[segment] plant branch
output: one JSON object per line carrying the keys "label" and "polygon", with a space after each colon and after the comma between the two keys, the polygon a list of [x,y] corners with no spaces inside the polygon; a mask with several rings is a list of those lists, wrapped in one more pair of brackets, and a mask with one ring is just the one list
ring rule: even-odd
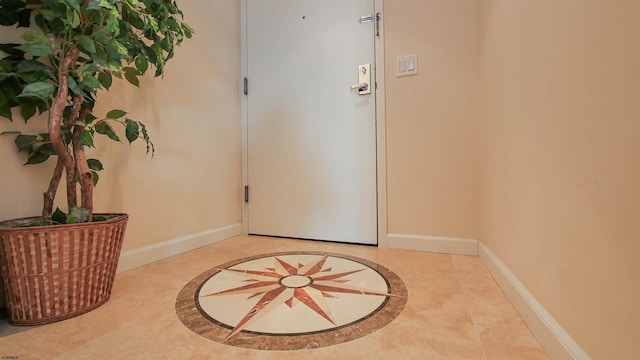
{"label": "plant branch", "polygon": [[[57,192],[64,168],[64,163],[61,157],[57,156],[56,166],[52,175],[47,191],[43,195],[44,198],[43,203],[42,217],[50,221],[53,211],[54,200]],[[73,99],[73,104],[69,115],[66,121],[66,126],[70,129],[74,121],[78,118],[83,100],[83,97],[79,95],[75,95]]]}
{"label": "plant branch", "polygon": [[73,125],[74,121],[78,118],[80,113],[81,107],[84,101],[83,97],[80,95],[75,95],[73,98],[72,103],[72,107],[70,113],[67,118],[66,122],[66,126],[70,129]]}
{"label": "plant branch", "polygon": [[57,192],[64,168],[64,164],[61,157],[57,157],[57,160],[55,168],[47,190],[43,195],[43,204],[42,217],[46,220],[50,220],[52,215],[53,211],[54,200]]}
{"label": "plant branch", "polygon": [[68,102],[68,82],[67,78],[69,69],[75,64],[80,53],[79,47],[74,46],[64,53],[58,72],[58,90],[51,109],[49,123],[49,129],[50,139],[55,152],[61,160],[65,170],[66,175],[67,195],[67,203],[69,211],[73,208],[77,206],[76,177],[76,168],[74,165],[74,161],[67,147],[62,138],[62,130],[61,130],[63,114],[65,108]]}
{"label": "plant branch", "polygon": [[[86,155],[84,150],[84,146],[80,143],[79,138],[85,128],[85,126],[75,125],[72,140],[73,149],[77,167],[76,170],[79,175],[81,190],[81,206],[89,211],[89,216],[88,221],[92,221],[93,209],[93,174],[88,165]],[[86,117],[90,112],[90,110],[85,108],[81,112],[79,120],[81,122],[86,123]]]}

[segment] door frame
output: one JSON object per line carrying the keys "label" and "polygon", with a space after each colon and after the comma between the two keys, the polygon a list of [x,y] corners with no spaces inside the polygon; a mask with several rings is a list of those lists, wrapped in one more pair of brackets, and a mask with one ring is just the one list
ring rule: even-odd
{"label": "door frame", "polygon": [[[388,247],[387,242],[387,179],[386,156],[386,132],[385,109],[385,74],[384,41],[384,21],[383,0],[374,0],[374,15],[379,13],[381,17],[378,29],[380,35],[374,38],[376,71],[376,136],[377,195],[378,247],[384,248]],[[241,122],[242,146],[242,177],[241,196],[243,200],[242,209],[242,231],[243,235],[248,235],[248,203],[244,202],[244,189],[248,182],[248,97],[244,93],[244,78],[248,75],[247,44],[247,0],[240,0],[240,32],[241,38],[239,90]]]}

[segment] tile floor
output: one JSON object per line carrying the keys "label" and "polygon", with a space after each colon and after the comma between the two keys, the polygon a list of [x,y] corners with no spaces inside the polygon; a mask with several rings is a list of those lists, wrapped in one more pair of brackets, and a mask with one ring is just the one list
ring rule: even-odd
{"label": "tile floor", "polygon": [[[110,301],[92,312],[70,320],[38,327],[18,328],[0,322],[0,359],[6,359],[319,359],[331,358],[340,359],[547,359],[547,356],[479,259],[475,257],[448,255],[319,242],[241,236],[126,272],[118,274]],[[283,251],[322,251],[352,255],[378,263],[395,272],[404,282],[410,294],[406,307],[393,322],[372,334],[343,344],[311,350],[285,351],[264,351],[235,348],[205,339],[183,326],[175,312],[176,296],[187,282],[211,267],[240,258]]]}

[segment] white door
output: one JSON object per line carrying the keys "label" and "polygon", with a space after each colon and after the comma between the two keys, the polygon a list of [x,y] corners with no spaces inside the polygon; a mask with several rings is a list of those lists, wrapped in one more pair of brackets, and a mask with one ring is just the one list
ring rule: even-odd
{"label": "white door", "polygon": [[[252,234],[368,244],[377,244],[376,114],[375,63],[375,20],[361,17],[374,15],[374,0],[247,0],[247,38],[246,42],[248,90],[247,129],[248,231]],[[370,70],[364,75],[371,76],[370,94],[361,94],[351,86],[359,83],[359,65],[370,64]]]}

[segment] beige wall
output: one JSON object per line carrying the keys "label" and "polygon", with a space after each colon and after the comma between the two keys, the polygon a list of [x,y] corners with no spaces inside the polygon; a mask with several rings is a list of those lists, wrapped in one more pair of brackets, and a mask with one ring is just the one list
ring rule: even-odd
{"label": "beige wall", "polygon": [[[127,212],[131,216],[124,245],[125,250],[137,248],[241,222],[241,144],[239,113],[239,7],[237,3],[223,0],[207,1],[203,0],[193,1],[182,0],[178,3],[185,13],[185,20],[197,30],[194,38],[177,49],[175,58],[169,62],[163,79],[143,79],[140,89],[123,82],[115,84],[109,93],[100,94],[97,112],[120,108],[128,111],[131,118],[145,122],[156,145],[156,156],[152,159],[144,156],[145,149],[142,143],[134,144],[131,149],[127,145],[112,143],[96,152],[106,168],[95,191],[96,211]],[[40,167],[21,167],[21,158],[6,155],[13,151],[12,138],[0,138],[0,169],[3,169],[0,190],[0,219],[38,214],[41,206],[41,191],[45,189],[51,164]],[[8,129],[8,123],[2,118],[0,131]]]}
{"label": "beige wall", "polygon": [[482,99],[486,117],[483,127],[481,238],[506,264],[542,304],[594,359],[628,359],[640,357],[638,338],[640,331],[640,263],[637,259],[640,246],[640,1],[604,1],[596,0],[534,1],[482,0],[480,6]]}
{"label": "beige wall", "polygon": [[[394,234],[472,238],[478,238],[479,179],[477,149],[479,120],[476,111],[477,85],[477,9],[475,0],[393,0],[384,2],[385,45],[388,208],[388,232]],[[396,56],[418,53],[419,75],[396,78]]]}

